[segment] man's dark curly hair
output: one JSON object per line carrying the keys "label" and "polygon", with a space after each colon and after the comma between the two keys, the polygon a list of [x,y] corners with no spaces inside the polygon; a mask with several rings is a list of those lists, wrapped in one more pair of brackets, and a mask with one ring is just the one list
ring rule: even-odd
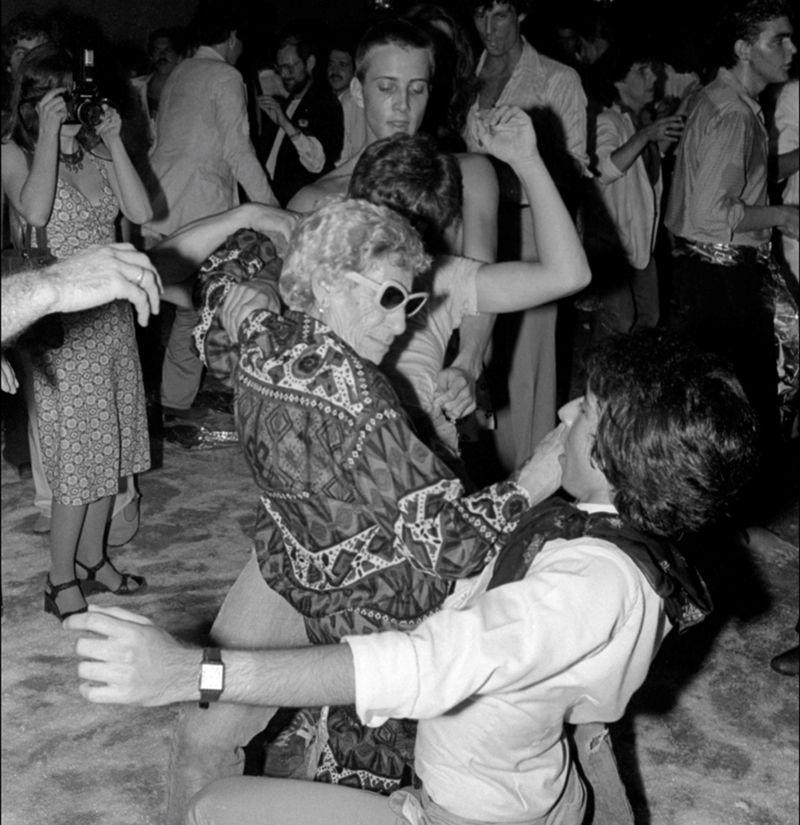
{"label": "man's dark curly hair", "polygon": [[387,206],[404,216],[420,234],[428,251],[435,253],[446,229],[460,217],[462,209],[462,178],[457,159],[452,155],[439,151],[434,137],[424,134],[414,136],[397,135],[374,142],[364,150],[353,172],[347,197],[369,200],[373,203]]}
{"label": "man's dark curly hair", "polygon": [[491,11],[495,5],[507,5],[513,8],[518,15],[527,14],[530,10],[530,0],[468,0],[466,4],[466,13],[473,15],[483,11]]}
{"label": "man's dark curly hair", "polygon": [[717,37],[717,47],[719,55],[719,64],[727,68],[732,68],[739,62],[735,51],[735,44],[739,39],[751,44],[757,40],[763,25],[782,17],[792,18],[791,8],[787,0],[739,0],[728,5],[723,16]]}
{"label": "man's dark curly hair", "polygon": [[673,539],[692,533],[724,516],[754,472],[758,462],[756,417],[730,367],[714,355],[700,352],[684,340],[653,329],[601,341],[587,356],[588,388],[598,401],[599,417],[592,457],[613,488],[614,503],[623,519],[649,535]]}

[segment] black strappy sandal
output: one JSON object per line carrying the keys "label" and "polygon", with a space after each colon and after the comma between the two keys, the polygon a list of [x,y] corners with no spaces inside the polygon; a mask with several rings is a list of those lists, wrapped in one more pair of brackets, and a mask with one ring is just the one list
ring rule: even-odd
{"label": "black strappy sandal", "polygon": [[[76,559],[76,563],[87,572],[87,578],[81,581],[81,588],[85,595],[106,592],[121,596],[128,596],[138,594],[144,591],[147,586],[146,579],[142,576],[126,573],[119,573],[108,558],[104,557],[100,562],[90,568]],[[96,579],[96,575],[106,564],[110,565],[122,578],[120,585],[114,590],[102,582]],[[131,587],[132,582],[137,587]]]}

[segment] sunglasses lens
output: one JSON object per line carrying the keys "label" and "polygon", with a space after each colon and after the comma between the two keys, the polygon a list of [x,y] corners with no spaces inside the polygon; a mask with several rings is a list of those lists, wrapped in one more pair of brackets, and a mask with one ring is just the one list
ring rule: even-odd
{"label": "sunglasses lens", "polygon": [[406,305],[406,316],[411,317],[420,311],[426,303],[427,297],[426,295],[417,295],[415,296],[410,296]]}
{"label": "sunglasses lens", "polygon": [[402,290],[394,286],[390,285],[385,288],[380,299],[380,303],[383,308],[388,311],[394,310],[402,305],[406,299],[406,295]]}

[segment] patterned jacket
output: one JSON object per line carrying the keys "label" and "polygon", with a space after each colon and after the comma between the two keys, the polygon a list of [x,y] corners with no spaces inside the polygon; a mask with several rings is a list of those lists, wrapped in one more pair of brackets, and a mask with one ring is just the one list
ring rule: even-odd
{"label": "patterned jacket", "polygon": [[529,504],[527,492],[509,480],[469,496],[447,466],[416,437],[389,382],[374,364],[366,361],[322,322],[297,311],[280,315],[258,310],[243,321],[234,346],[215,319],[215,312],[232,284],[252,278],[275,279],[281,264],[269,239],[246,229],[233,236],[209,261],[200,276],[203,321],[194,335],[202,358],[220,377],[234,380],[237,424],[243,449],[262,497],[255,537],[262,572],[268,584],[304,615],[309,639],[315,643],[334,643],[346,635],[412,627],[441,605],[455,579],[477,573],[494,556]]}

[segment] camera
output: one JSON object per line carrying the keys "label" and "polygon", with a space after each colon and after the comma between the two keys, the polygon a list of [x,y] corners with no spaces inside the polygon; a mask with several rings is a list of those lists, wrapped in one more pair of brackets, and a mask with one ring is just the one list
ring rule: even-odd
{"label": "camera", "polygon": [[94,80],[94,50],[84,48],[81,52],[81,59],[75,75],[75,84],[72,92],[68,92],[63,95],[68,111],[66,123],[71,124],[81,124],[88,127],[96,127],[104,117],[104,104],[109,103],[100,94],[99,90]]}

